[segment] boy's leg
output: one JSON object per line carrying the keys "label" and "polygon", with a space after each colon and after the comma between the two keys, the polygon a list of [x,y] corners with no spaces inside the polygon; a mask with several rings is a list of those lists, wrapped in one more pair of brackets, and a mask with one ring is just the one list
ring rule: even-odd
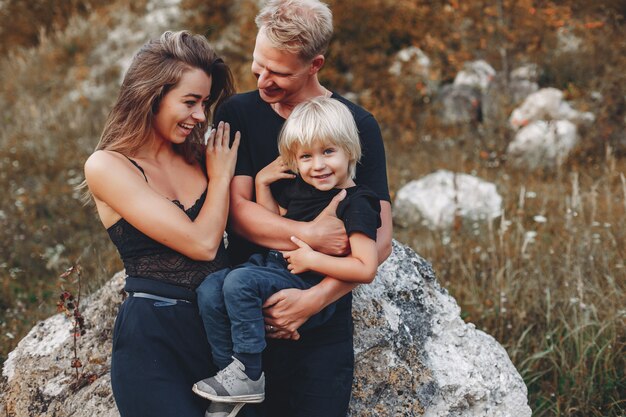
{"label": "boy's leg", "polygon": [[292,274],[288,270],[270,260],[265,266],[260,266],[248,264],[230,271],[224,281],[222,289],[224,303],[230,320],[234,355],[235,359],[215,377],[198,382],[193,388],[196,393],[213,401],[222,402],[259,402],[264,400],[265,379],[261,371],[261,353],[266,345],[262,305],[271,295],[280,290],[290,288],[306,289],[313,285]]}
{"label": "boy's leg", "polygon": [[[265,393],[265,381],[261,367],[261,353],[265,345],[265,336],[262,312],[262,304],[273,293],[283,288],[301,287],[307,285],[282,268],[270,266],[259,266],[248,263],[229,271],[222,281],[221,293],[223,297],[221,302],[215,296],[216,291],[211,282],[212,275],[201,286],[198,292],[206,295],[200,301],[205,309],[224,303],[231,325],[231,332],[234,360],[229,360],[229,364],[215,376],[198,382],[192,387],[195,393],[214,402],[245,402],[252,403],[264,401]],[[209,314],[211,320],[221,314]]]}
{"label": "boy's leg", "polygon": [[212,352],[214,362],[221,370],[229,365],[232,361],[233,348],[231,334],[231,325],[224,302],[223,291],[224,280],[231,269],[223,269],[207,276],[197,289],[197,301],[200,313]]}
{"label": "boy's leg", "polygon": [[263,303],[273,294],[283,289],[292,288],[306,289],[312,286],[305,282],[299,277],[282,268],[267,266],[249,266],[231,271],[224,283],[223,291],[225,303],[231,323],[233,349],[235,353],[261,353],[266,346],[265,335],[265,327],[262,309]]}

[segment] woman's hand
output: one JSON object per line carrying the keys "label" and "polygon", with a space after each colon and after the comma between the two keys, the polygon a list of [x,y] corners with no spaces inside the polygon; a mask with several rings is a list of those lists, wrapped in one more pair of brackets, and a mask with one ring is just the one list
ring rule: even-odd
{"label": "woman's hand", "polygon": [[298,246],[298,249],[291,251],[283,251],[282,253],[284,258],[288,264],[288,269],[291,273],[296,274],[302,273],[311,270],[315,264],[315,252],[308,244],[294,236],[292,236],[290,240]]}
{"label": "woman's hand", "polygon": [[229,146],[230,136],[230,127],[228,123],[220,122],[216,129],[212,129],[207,140],[206,153],[206,168],[209,179],[225,178],[229,181],[233,177],[235,168],[238,148],[240,141],[240,132],[236,132],[232,146]]}
{"label": "woman's hand", "polygon": [[289,169],[280,155],[275,160],[266,166],[256,174],[255,180],[256,184],[263,186],[268,186],[273,183],[281,179],[292,179],[296,177]]}
{"label": "woman's hand", "polygon": [[275,293],[267,299],[263,306],[264,310],[265,322],[267,326],[273,326],[270,330],[266,332],[266,336],[270,338],[276,338],[297,340],[300,336],[296,330],[312,316],[320,311],[322,307],[319,302],[312,289],[302,290],[293,288],[291,289],[285,289]]}

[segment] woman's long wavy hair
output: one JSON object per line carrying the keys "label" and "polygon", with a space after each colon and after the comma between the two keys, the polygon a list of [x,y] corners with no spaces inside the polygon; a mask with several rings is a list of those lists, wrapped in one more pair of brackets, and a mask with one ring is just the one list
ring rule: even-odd
{"label": "woman's long wavy hair", "polygon": [[206,39],[200,35],[194,35],[186,31],[173,32],[167,31],[157,39],[149,41],[136,53],[122,83],[119,95],[107,119],[96,150],[109,150],[132,156],[151,136],[155,117],[164,96],[177,85],[185,72],[192,69],[200,69],[211,77],[212,83],[208,104],[205,108],[206,122],[197,124],[184,143],[174,146],[175,151],[182,155],[188,162],[203,161],[204,137],[210,122],[212,111],[234,92],[234,83],[230,69],[217,55]]}

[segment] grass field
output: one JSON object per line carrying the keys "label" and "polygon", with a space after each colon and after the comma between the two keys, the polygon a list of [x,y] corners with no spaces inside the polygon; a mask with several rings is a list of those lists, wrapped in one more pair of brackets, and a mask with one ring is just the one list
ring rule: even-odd
{"label": "grass field", "polygon": [[[615,160],[610,154],[606,160],[598,160],[582,167],[566,166],[558,172],[529,174],[501,168],[486,168],[479,162],[466,161],[468,172],[475,170],[483,178],[495,182],[504,200],[504,216],[486,224],[460,223],[457,229],[446,232],[432,232],[422,228],[395,229],[395,238],[408,244],[432,263],[441,283],[454,295],[461,306],[463,318],[474,323],[502,343],[528,385],[530,404],[535,416],[623,416],[625,411],[626,370],[626,270],[624,264],[626,205],[625,160]],[[453,169],[461,149],[444,149],[435,145],[426,147],[438,155],[448,155],[448,160],[421,157],[391,150],[392,160],[406,160],[406,167],[421,167],[426,174],[436,167]],[[420,175],[400,168],[396,185]]]}

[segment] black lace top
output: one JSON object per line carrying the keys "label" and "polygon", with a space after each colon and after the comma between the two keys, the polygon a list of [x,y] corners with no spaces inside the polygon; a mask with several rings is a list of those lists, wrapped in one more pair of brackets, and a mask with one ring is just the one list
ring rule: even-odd
{"label": "black lace top", "polygon": [[[228,261],[223,241],[213,261],[196,261],[154,240],[143,233],[122,218],[107,229],[108,234],[120,253],[126,272],[128,276],[153,279],[195,290],[205,277],[211,273],[228,266]],[[178,200],[172,202],[185,211],[190,220],[195,220],[206,198],[206,189],[199,199],[186,210]]]}

